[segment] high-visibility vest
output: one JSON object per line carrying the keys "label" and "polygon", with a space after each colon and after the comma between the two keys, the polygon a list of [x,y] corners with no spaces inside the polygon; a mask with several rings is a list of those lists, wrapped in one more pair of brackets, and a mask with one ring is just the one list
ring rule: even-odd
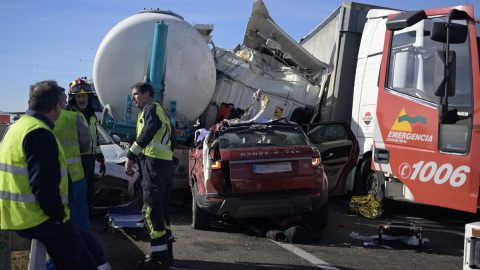
{"label": "high-visibility vest", "polygon": [[62,110],[60,116],[55,123],[55,127],[53,130],[57,138],[60,142],[64,151],[68,169],[72,179],[72,183],[78,181],[84,178],[84,172],[81,159],[78,138],[78,133],[76,124],[77,118],[78,113],[72,111]]}
{"label": "high-visibility vest", "polygon": [[[157,131],[152,140],[145,148],[141,148],[135,141],[130,150],[130,151],[137,155],[142,151],[144,155],[164,160],[172,160],[173,154],[171,150],[171,143],[170,139],[171,133],[170,122],[169,118],[163,109],[161,105],[157,102],[151,102],[150,104],[156,104],[156,113],[159,117],[162,123],[162,127]],[[145,124],[144,115],[144,111],[147,106],[145,106],[144,110],[139,114],[136,128],[137,138],[140,134]]]}
{"label": "high-visibility vest", "polygon": [[[25,153],[23,146],[23,141],[27,134],[37,129],[45,129],[53,133],[49,126],[41,120],[28,115],[24,115],[15,123],[10,127],[3,140],[0,150],[0,194],[1,228],[8,230],[20,230],[34,227],[49,219],[49,216],[43,211],[31,190],[29,182],[28,170]],[[60,164],[60,170],[61,180],[59,186],[60,195],[64,208],[65,217],[62,222],[66,222],[70,216],[70,211],[68,207],[68,171],[65,156],[60,142],[56,139],[59,152],[58,160]],[[51,179],[43,179],[48,182]]]}
{"label": "high-visibility vest", "polygon": [[81,155],[94,155],[101,152],[101,149],[99,145],[97,145],[97,129],[96,125],[97,119],[95,115],[92,115],[88,121],[87,120],[82,112],[79,113],[85,125],[89,128],[90,136],[90,149],[86,152],[81,153]]}

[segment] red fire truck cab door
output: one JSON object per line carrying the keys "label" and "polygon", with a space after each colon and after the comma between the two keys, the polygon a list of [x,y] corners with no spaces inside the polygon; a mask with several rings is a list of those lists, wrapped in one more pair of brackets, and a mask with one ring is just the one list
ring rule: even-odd
{"label": "red fire truck cab door", "polygon": [[472,6],[455,7],[468,13],[469,20],[455,20],[451,22],[467,25],[469,33],[466,43],[450,44],[450,52],[454,52],[456,59],[456,68],[455,94],[448,97],[448,109],[445,117],[441,117],[441,108],[446,98],[435,94],[435,66],[439,53],[445,51],[446,45],[430,39],[430,30],[434,22],[446,22],[451,8],[435,9],[425,11],[428,18],[412,26],[396,31],[387,31],[380,75],[378,99],[375,123],[374,148],[374,158],[372,169],[388,172],[403,183],[392,181],[387,182],[385,193],[386,198],[409,197],[416,202],[476,213],[479,189],[480,162],[480,122],[475,113],[479,114],[479,70],[477,40]]}

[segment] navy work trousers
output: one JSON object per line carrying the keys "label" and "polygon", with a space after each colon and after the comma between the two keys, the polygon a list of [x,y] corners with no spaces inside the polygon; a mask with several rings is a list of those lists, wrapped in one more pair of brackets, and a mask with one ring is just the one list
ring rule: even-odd
{"label": "navy work trousers", "polygon": [[65,223],[57,224],[49,219],[43,223],[32,228],[16,231],[19,236],[29,239],[36,239],[44,244],[48,253],[58,270],[69,269],[87,270],[92,269],[97,269],[97,266],[105,265],[107,261],[104,256],[103,249],[98,240],[94,235],[80,227],[76,226],[72,220],[69,220]]}
{"label": "navy work trousers", "polygon": [[150,235],[151,239],[152,251],[154,251],[156,247],[165,245],[166,247],[167,240],[171,235],[171,229],[166,230],[165,226],[170,227],[170,220],[168,207],[172,183],[173,169],[174,171],[173,161],[162,160],[143,155],[140,155],[141,171],[142,169],[143,178],[142,182],[144,207],[142,212],[146,215],[146,219],[149,226]]}

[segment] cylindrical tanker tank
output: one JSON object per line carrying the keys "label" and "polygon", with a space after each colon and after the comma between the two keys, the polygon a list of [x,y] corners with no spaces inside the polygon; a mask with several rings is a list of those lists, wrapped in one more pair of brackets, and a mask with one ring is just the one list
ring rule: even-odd
{"label": "cylindrical tanker tank", "polygon": [[[108,104],[115,114],[122,116],[125,110],[127,97],[131,92],[130,86],[148,79],[156,23],[162,21],[168,24],[168,32],[166,45],[163,107],[168,111],[171,100],[176,100],[177,118],[178,128],[183,128],[199,117],[208,105],[212,97],[215,87],[215,66],[213,56],[207,43],[197,30],[180,16],[169,11],[145,10],[122,21],[112,28],[104,38],[99,47],[94,61],[93,76],[95,87],[100,101],[104,106]],[[139,110],[134,108],[131,122],[136,123]]]}

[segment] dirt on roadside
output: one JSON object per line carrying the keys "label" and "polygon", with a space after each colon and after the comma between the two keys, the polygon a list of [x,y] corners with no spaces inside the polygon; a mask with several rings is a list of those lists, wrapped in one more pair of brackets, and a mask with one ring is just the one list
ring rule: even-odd
{"label": "dirt on roadside", "polygon": [[27,270],[28,268],[30,251],[29,250],[27,251],[13,251],[11,255],[11,270]]}

